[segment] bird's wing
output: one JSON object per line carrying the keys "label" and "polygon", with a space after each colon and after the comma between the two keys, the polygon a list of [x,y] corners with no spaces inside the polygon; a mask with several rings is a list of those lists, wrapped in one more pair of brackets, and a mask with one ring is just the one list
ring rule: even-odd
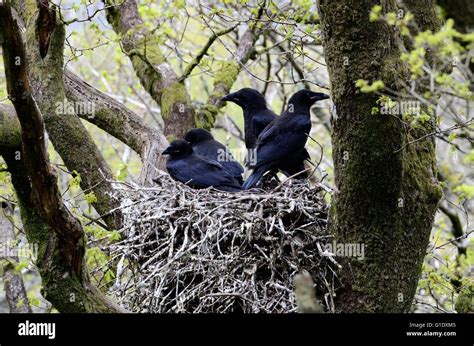
{"label": "bird's wing", "polygon": [[275,137],[279,134],[281,128],[279,120],[278,122],[277,119],[269,123],[260,134],[257,140],[257,148],[261,145]]}
{"label": "bird's wing", "polygon": [[243,167],[237,162],[234,160],[235,161],[231,161],[223,162],[222,164],[224,167],[226,169],[233,173],[234,176],[238,176],[242,174],[244,171]]}
{"label": "bird's wing", "polygon": [[310,120],[308,119],[296,117],[293,117],[284,122],[274,122],[266,128],[259,138],[259,143],[257,149],[257,165],[278,161],[292,156],[304,149],[304,148],[311,125]]}
{"label": "bird's wing", "polygon": [[257,112],[254,116],[252,122],[255,136],[259,136],[261,133],[266,127],[268,125],[274,120],[276,119],[276,115],[271,111],[267,110],[263,112]]}
{"label": "bird's wing", "polygon": [[234,176],[219,163],[213,160],[205,157],[195,156],[188,166],[188,175],[192,177],[192,180],[194,184],[200,185],[205,187],[209,186],[232,185],[235,183]]}
{"label": "bird's wing", "polygon": [[244,171],[243,167],[236,160],[229,150],[226,147],[226,161],[221,163],[223,166],[229,170],[235,175],[233,176],[240,176]]}
{"label": "bird's wing", "polygon": [[231,171],[235,176],[240,175],[244,172],[244,170],[241,165],[237,162],[227,147],[218,141],[212,140],[213,141],[208,141],[194,147],[195,149],[195,153],[217,162],[224,168]]}
{"label": "bird's wing", "polygon": [[296,118],[294,122],[295,123],[294,128],[295,131],[298,132],[304,133],[307,137],[308,136],[311,130],[311,119],[305,116],[296,117]]}
{"label": "bird's wing", "polygon": [[223,161],[219,161],[224,167],[232,170],[232,172],[240,173],[240,175],[244,171],[242,167],[237,161],[232,154],[228,148],[223,145],[222,146],[219,158]]}

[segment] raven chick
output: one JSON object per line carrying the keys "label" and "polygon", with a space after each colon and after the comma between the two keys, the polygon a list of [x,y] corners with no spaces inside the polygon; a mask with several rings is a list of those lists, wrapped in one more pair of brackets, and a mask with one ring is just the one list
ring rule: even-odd
{"label": "raven chick", "polygon": [[170,156],[167,161],[167,169],[172,178],[183,183],[188,183],[192,187],[198,189],[210,187],[225,191],[237,191],[241,190],[241,186],[235,178],[217,162],[208,158],[198,155],[194,153],[191,144],[184,140],[179,139],[173,141],[170,145],[162,154]]}
{"label": "raven chick", "polygon": [[256,164],[252,167],[254,170],[243,186],[244,190],[254,187],[265,173],[275,167],[284,166],[286,162],[291,161],[295,153],[300,153],[304,148],[311,128],[310,113],[310,108],[316,101],[328,99],[328,95],[304,89],[299,91],[292,96],[289,101],[286,109],[281,116],[272,121],[261,133],[257,140],[256,149]]}
{"label": "raven chick", "polygon": [[[255,148],[258,137],[268,124],[269,124],[278,117],[272,110],[268,109],[264,96],[256,90],[251,88],[244,88],[222,98],[222,101],[234,102],[242,108],[244,117],[244,132],[246,147],[250,150]],[[304,161],[311,159],[308,153],[304,147],[300,152],[295,153],[292,157],[285,161],[280,163],[270,175],[276,177],[276,172],[279,170],[287,176],[295,176],[295,179],[303,179],[307,177],[305,169]],[[250,158],[254,157],[256,152],[250,153]]]}
{"label": "raven chick", "polygon": [[247,149],[251,149],[255,147],[257,139],[260,134],[268,124],[276,118],[276,114],[268,108],[264,96],[257,90],[250,88],[243,88],[236,92],[229,94],[221,99],[223,101],[227,101],[235,103],[241,107],[243,111],[244,121],[244,130],[245,142]]}
{"label": "raven chick", "polygon": [[230,172],[239,183],[243,183],[242,175],[244,171],[243,167],[238,163],[227,148],[222,144],[214,139],[214,138],[210,132],[204,129],[197,128],[191,130],[185,135],[184,139],[190,143],[195,153],[213,160],[221,164],[223,168]]}

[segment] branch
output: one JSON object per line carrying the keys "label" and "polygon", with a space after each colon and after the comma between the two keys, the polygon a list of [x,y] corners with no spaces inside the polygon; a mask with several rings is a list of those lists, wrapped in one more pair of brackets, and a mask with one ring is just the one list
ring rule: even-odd
{"label": "branch", "polygon": [[[45,140],[45,125],[40,110],[33,97],[27,67],[25,50],[18,21],[14,19],[10,5],[0,3],[0,26],[2,30],[2,46],[8,93],[13,103],[20,122],[24,160],[17,160],[15,152],[0,147],[1,153],[7,163],[22,211],[22,218],[30,243],[37,243],[42,250],[37,263],[42,277],[45,290],[45,298],[51,300],[58,310],[64,312],[116,312],[124,310],[106,299],[89,281],[87,273],[83,265],[85,249],[85,235],[81,224],[70,212],[63,203],[57,184],[57,179],[50,165]],[[77,298],[71,300],[71,295]],[[19,58],[21,63],[17,64]]]}
{"label": "branch", "polygon": [[[50,4],[44,1],[40,4],[42,16],[40,19],[36,1],[32,0],[25,0],[23,6],[18,3],[17,7],[23,7],[22,16],[23,21],[26,25],[26,58],[30,63],[28,74],[33,95],[44,118],[49,137],[55,149],[61,157],[70,172],[77,171],[81,177],[80,187],[84,191],[93,191],[98,200],[92,204],[99,215],[103,215],[119,206],[119,201],[112,198],[113,186],[109,182],[113,176],[112,172],[94,142],[92,138],[74,111],[77,105],[68,103],[65,95],[63,77],[65,29],[63,25],[55,19],[48,19],[47,16],[56,16],[56,11],[43,9]],[[115,213],[104,218],[104,222],[112,229],[119,229],[121,225],[121,213]],[[37,25],[43,25],[43,22],[49,24],[41,30],[36,28]],[[33,33],[41,32],[40,36]],[[49,32],[43,30],[49,27]]]}
{"label": "branch", "polygon": [[[462,224],[458,214],[448,207],[443,205],[444,204],[439,204],[439,208],[449,219],[452,225],[452,228],[451,233],[455,239],[461,238],[464,234],[464,232]],[[456,242],[456,246],[458,250],[459,255],[463,254],[466,255],[466,248],[459,243]]]}
{"label": "branch", "polygon": [[[277,45],[277,48],[281,51],[279,52],[285,53],[285,55],[287,59],[290,63],[292,67],[296,72],[297,73],[299,78],[303,83],[304,87],[307,89],[311,89],[310,84],[306,79],[304,73],[304,72],[301,67],[297,64],[293,55],[290,50],[286,51],[281,45]],[[294,77],[293,80],[295,81]]]}
{"label": "branch", "polygon": [[[55,231],[66,248],[65,254],[67,263],[70,265],[72,274],[80,276],[82,272],[82,262],[84,254],[83,240],[84,234],[80,224],[63,204],[57,184],[57,179],[51,168],[44,139],[45,128],[41,113],[33,97],[26,65],[26,56],[20,31],[17,21],[13,19],[10,5],[0,5],[0,21],[2,25],[3,43],[3,53],[8,92],[16,110],[22,129],[22,138],[26,167],[32,183],[32,197],[42,216]],[[17,57],[23,63],[15,64]]]}
{"label": "branch", "polygon": [[[70,268],[63,258],[63,251],[59,240],[54,230],[49,227],[39,215],[37,209],[31,202],[31,186],[25,164],[25,160],[17,160],[17,154],[23,157],[21,144],[15,148],[0,147],[0,154],[6,162],[17,197],[20,208],[23,227],[30,246],[35,246],[39,249],[45,249],[49,251],[40,251],[35,263],[41,276],[42,282],[42,294],[44,298],[51,302],[56,309],[62,313],[73,312],[125,312],[124,309],[109,300],[90,283],[88,276],[83,278],[66,274],[70,272]],[[88,273],[85,267],[83,272]]]}
{"label": "branch", "polygon": [[113,6],[114,0],[104,0],[105,5],[110,5],[107,9],[107,19],[116,33],[120,35],[123,51],[130,59],[140,81],[145,89],[161,108],[161,113],[164,123],[164,135],[171,138],[183,136],[190,129],[198,126],[198,122],[195,118],[195,112],[189,95],[184,84],[179,79],[163,54],[160,40],[154,33],[147,30],[142,19],[139,14],[136,0],[124,0],[121,4]]}
{"label": "branch", "polygon": [[21,129],[20,124],[16,115],[15,110],[11,105],[4,104],[0,104],[0,147],[9,148],[16,148],[21,145]]}
{"label": "branch", "polygon": [[436,130],[432,132],[426,134],[422,136],[408,142],[398,149],[393,152],[397,153],[403,150],[408,146],[433,136],[445,133],[448,133],[454,130],[469,126],[471,124],[474,122],[474,119],[470,119],[464,123],[454,125],[444,130]]}
{"label": "branch", "polygon": [[179,79],[179,81],[182,81],[188,77],[196,66],[199,65],[200,62],[204,56],[205,55],[207,55],[208,50],[217,38],[226,34],[232,31],[237,27],[238,27],[238,24],[234,25],[234,26],[221,30],[217,32],[213,33],[204,46],[198,53],[194,59],[190,62],[183,73],[183,74]]}
{"label": "branch", "polygon": [[[250,58],[254,50],[255,43],[263,32],[264,30],[251,25],[244,33],[239,42],[240,42],[235,52],[230,51],[219,37],[217,38],[234,58],[230,61],[223,63],[221,69],[215,74],[213,85],[213,89],[206,103],[197,111],[197,117],[201,119],[207,119],[204,127],[209,129],[214,126],[215,120],[220,108],[223,106],[223,102],[221,102],[221,98],[228,94],[236,81],[241,70]],[[262,14],[263,10],[261,7],[256,18],[259,18]],[[213,29],[206,23],[211,31]]]}
{"label": "branch", "polygon": [[64,74],[64,80],[66,95],[69,100],[77,104],[92,104],[93,114],[88,113],[85,109],[79,110],[77,114],[82,118],[94,124],[103,130],[121,141],[137,152],[142,159],[143,165],[141,177],[142,183],[149,184],[156,175],[156,169],[165,170],[165,160],[160,154],[168,147],[168,142],[162,133],[155,129],[145,124],[141,118],[122,104],[89,84],[67,69]]}

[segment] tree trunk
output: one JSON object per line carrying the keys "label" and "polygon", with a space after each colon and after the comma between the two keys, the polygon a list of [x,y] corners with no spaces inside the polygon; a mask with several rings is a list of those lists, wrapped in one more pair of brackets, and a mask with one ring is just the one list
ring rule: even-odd
{"label": "tree trunk", "polygon": [[64,51],[65,29],[63,24],[56,17],[56,12],[52,9],[47,1],[24,0],[21,12],[26,31],[26,38],[27,58],[29,65],[29,78],[32,85],[33,95],[43,115],[49,137],[55,149],[61,157],[69,171],[76,171],[81,177],[80,185],[82,190],[88,192],[93,191],[98,201],[91,203],[99,215],[104,215],[103,220],[112,229],[119,229],[121,225],[121,217],[120,212],[109,213],[111,210],[120,206],[120,202],[110,196],[113,191],[112,182],[113,175],[108,165],[75,111],[72,103],[68,103],[66,98],[63,77],[64,64],[63,57]]}
{"label": "tree trunk", "polygon": [[[10,4],[2,4],[0,6],[0,22],[2,29],[2,46],[8,94],[14,105],[21,128],[21,150],[19,145],[15,148],[13,143],[8,146],[0,147],[0,153],[7,164],[22,212],[23,223],[29,243],[38,245],[38,255],[37,264],[42,278],[44,290],[43,294],[60,312],[120,312],[124,310],[101,294],[90,282],[84,263],[85,243],[85,234],[81,224],[69,211],[62,200],[57,184],[57,179],[50,165],[45,142],[45,127],[42,115],[32,95],[31,85],[28,76],[28,68],[25,57],[25,49],[19,25]],[[6,138],[16,139],[18,137],[6,134]],[[22,63],[16,64],[19,59]]]}
{"label": "tree trunk", "polygon": [[[398,79],[407,76],[407,69],[400,60],[400,37],[384,22],[369,22],[369,12],[379,1],[322,0],[319,5],[324,51],[332,87],[332,99],[335,105],[332,137],[336,192],[333,196],[330,214],[329,227],[337,243],[346,244],[358,243],[364,246],[365,257],[362,261],[351,257],[337,258],[342,267],[339,274],[343,285],[336,297],[336,310],[347,312],[408,312],[415,292],[441,190],[437,183],[434,141],[430,138],[409,145],[398,151],[405,143],[430,131],[428,128],[408,136],[404,130],[399,117],[388,115],[373,115],[371,111],[376,105],[377,95],[360,92],[355,86],[355,81],[362,79],[382,80],[389,87],[395,90],[401,89]],[[382,2],[384,12],[396,11],[395,0]]]}
{"label": "tree trunk", "polygon": [[94,104],[95,113],[93,117],[84,113],[78,112],[78,116],[94,124],[103,130],[121,141],[137,152],[141,157],[143,164],[140,180],[142,185],[153,185],[153,180],[157,175],[157,170],[166,171],[166,163],[165,158],[161,154],[168,146],[169,144],[165,136],[157,130],[149,126],[137,115],[120,103],[87,83],[66,69],[64,76],[64,81],[68,100],[72,102],[89,102]]}
{"label": "tree trunk", "polygon": [[60,312],[66,313],[93,312],[105,312],[109,313],[126,311],[115,303],[109,300],[95,287],[90,284],[87,273],[84,274],[84,278],[69,274],[71,269],[65,262],[61,245],[55,233],[43,220],[37,211],[35,206],[31,204],[31,189],[29,180],[23,160],[18,160],[17,157],[23,157],[21,146],[16,148],[0,148],[0,154],[7,164],[19,204],[23,226],[29,244],[38,246],[38,256],[36,263],[42,282],[42,295],[47,300]]}

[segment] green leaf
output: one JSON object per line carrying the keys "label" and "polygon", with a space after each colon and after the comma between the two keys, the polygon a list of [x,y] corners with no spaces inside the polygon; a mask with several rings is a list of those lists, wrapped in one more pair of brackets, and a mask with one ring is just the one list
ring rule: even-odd
{"label": "green leaf", "polygon": [[121,181],[124,181],[128,175],[127,170],[127,165],[125,164],[121,164],[118,171],[117,175],[117,179]]}
{"label": "green leaf", "polygon": [[112,241],[117,241],[121,239],[121,235],[120,234],[118,231],[113,231],[110,233],[109,240]]}
{"label": "green leaf", "polygon": [[80,174],[77,171],[73,170],[72,173],[73,178],[69,181],[69,186],[72,188],[76,188],[80,186],[81,180]]}
{"label": "green leaf", "polygon": [[462,184],[453,189],[453,193],[454,192],[459,195],[460,198],[470,199],[474,197],[474,185]]}
{"label": "green leaf", "polygon": [[361,92],[368,93],[377,91],[383,89],[385,86],[383,82],[384,81],[379,80],[375,81],[371,84],[370,84],[365,80],[360,79],[356,81],[356,87],[360,88]]}
{"label": "green leaf", "polygon": [[380,15],[382,10],[382,6],[378,5],[374,5],[376,6],[373,6],[369,15],[369,20],[372,22],[377,21],[380,17]]}
{"label": "green leaf", "polygon": [[97,202],[97,198],[94,192],[93,191],[89,192],[91,193],[85,194],[85,198],[88,204],[91,204]]}
{"label": "green leaf", "polygon": [[28,266],[28,262],[25,260],[23,261],[18,262],[16,266],[15,267],[15,271],[20,272],[22,271],[20,270],[27,268]]}

